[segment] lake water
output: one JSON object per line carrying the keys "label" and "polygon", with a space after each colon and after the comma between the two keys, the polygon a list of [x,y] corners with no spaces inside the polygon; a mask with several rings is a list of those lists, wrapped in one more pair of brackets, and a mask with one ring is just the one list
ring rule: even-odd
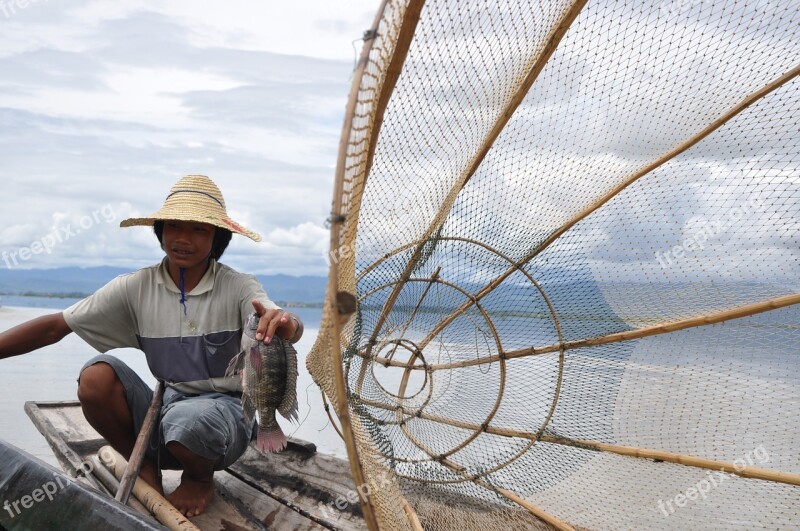
{"label": "lake water", "polygon": [[[70,334],[60,342],[34,352],[0,361],[0,438],[5,440],[56,466],[55,458],[44,438],[36,429],[23,410],[25,401],[49,401],[76,400],[78,372],[85,362],[96,354],[95,350],[74,334]],[[315,341],[322,313],[320,308],[292,308],[303,320],[306,327],[304,335],[297,345],[300,373],[298,381],[299,426],[278,418],[286,434],[315,443],[320,452],[346,457],[346,451],[343,443],[331,425],[322,403],[320,391],[305,368],[305,357]],[[0,300],[0,330],[4,330],[26,321],[67,307],[76,300],[70,299],[55,299],[40,297],[22,297],[2,296]],[[152,388],[156,382],[149,371],[143,353],[134,349],[118,349],[110,352],[130,365]]]}

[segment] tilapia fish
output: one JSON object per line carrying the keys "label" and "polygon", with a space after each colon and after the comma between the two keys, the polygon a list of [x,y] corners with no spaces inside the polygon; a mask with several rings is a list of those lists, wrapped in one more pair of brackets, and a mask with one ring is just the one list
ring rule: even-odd
{"label": "tilapia fish", "polygon": [[298,421],[298,409],[296,387],[298,372],[296,351],[291,343],[274,336],[268,345],[255,339],[259,318],[254,312],[249,317],[245,325],[241,343],[242,352],[231,360],[226,372],[226,376],[241,376],[243,389],[242,406],[245,419],[250,426],[257,413],[258,419],[258,430],[256,448],[265,453],[281,451],[287,446],[287,439],[276,419],[276,411],[289,420]]}

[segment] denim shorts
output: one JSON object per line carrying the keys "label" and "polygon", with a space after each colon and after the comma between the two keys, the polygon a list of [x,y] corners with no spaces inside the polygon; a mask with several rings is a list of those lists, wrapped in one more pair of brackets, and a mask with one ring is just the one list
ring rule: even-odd
{"label": "denim shorts", "polygon": [[[199,456],[215,461],[215,470],[220,470],[234,463],[245,451],[251,439],[253,427],[246,426],[239,397],[217,392],[190,395],[184,394],[167,387],[165,391],[158,427],[153,431],[145,454],[162,469],[182,469],[182,464],[166,450],[166,443],[177,441]],[[81,370],[100,362],[111,365],[125,388],[127,402],[133,418],[134,430],[138,435],[153,396],[153,390],[129,367],[115,356],[100,354],[87,362]]]}

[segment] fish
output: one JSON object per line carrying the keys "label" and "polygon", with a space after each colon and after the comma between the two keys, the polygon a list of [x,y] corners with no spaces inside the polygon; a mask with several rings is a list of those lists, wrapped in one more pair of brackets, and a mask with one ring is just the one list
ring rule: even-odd
{"label": "fish", "polygon": [[255,339],[259,318],[256,313],[252,313],[246,321],[241,340],[241,352],[232,359],[226,371],[226,377],[241,377],[242,391],[242,407],[245,420],[250,426],[257,415],[258,429],[256,440],[256,448],[264,454],[278,452],[286,448],[287,439],[276,419],[276,411],[288,420],[298,422],[298,408],[296,386],[298,374],[297,353],[291,343],[276,336],[267,344]]}

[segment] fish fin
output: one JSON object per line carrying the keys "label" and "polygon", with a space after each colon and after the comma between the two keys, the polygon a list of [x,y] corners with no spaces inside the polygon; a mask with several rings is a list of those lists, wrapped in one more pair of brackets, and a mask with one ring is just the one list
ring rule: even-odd
{"label": "fish fin", "polygon": [[253,346],[250,350],[249,354],[250,358],[250,363],[257,376],[260,375],[261,370],[262,366],[262,362],[260,350],[258,346]]}
{"label": "fish fin", "polygon": [[252,422],[255,417],[256,409],[254,404],[249,395],[243,394],[241,401],[243,414],[246,424],[250,427],[252,427]]}
{"label": "fish fin", "polygon": [[275,420],[274,415],[274,411],[272,411],[270,416],[273,418],[265,423],[265,419],[260,419],[259,428],[256,441],[256,448],[263,453],[272,453],[279,452],[286,448],[288,442],[286,437],[281,428]]}
{"label": "fish fin", "polygon": [[231,377],[235,376],[239,374],[243,371],[244,367],[244,360],[245,362],[244,352],[240,352],[230,360],[225,372],[225,377]]}
{"label": "fish fin", "polygon": [[288,341],[283,341],[287,369],[286,376],[286,385],[284,395],[277,411],[285,418],[291,421],[298,422],[299,418],[296,386],[298,377],[298,369],[297,352],[293,345]]}

